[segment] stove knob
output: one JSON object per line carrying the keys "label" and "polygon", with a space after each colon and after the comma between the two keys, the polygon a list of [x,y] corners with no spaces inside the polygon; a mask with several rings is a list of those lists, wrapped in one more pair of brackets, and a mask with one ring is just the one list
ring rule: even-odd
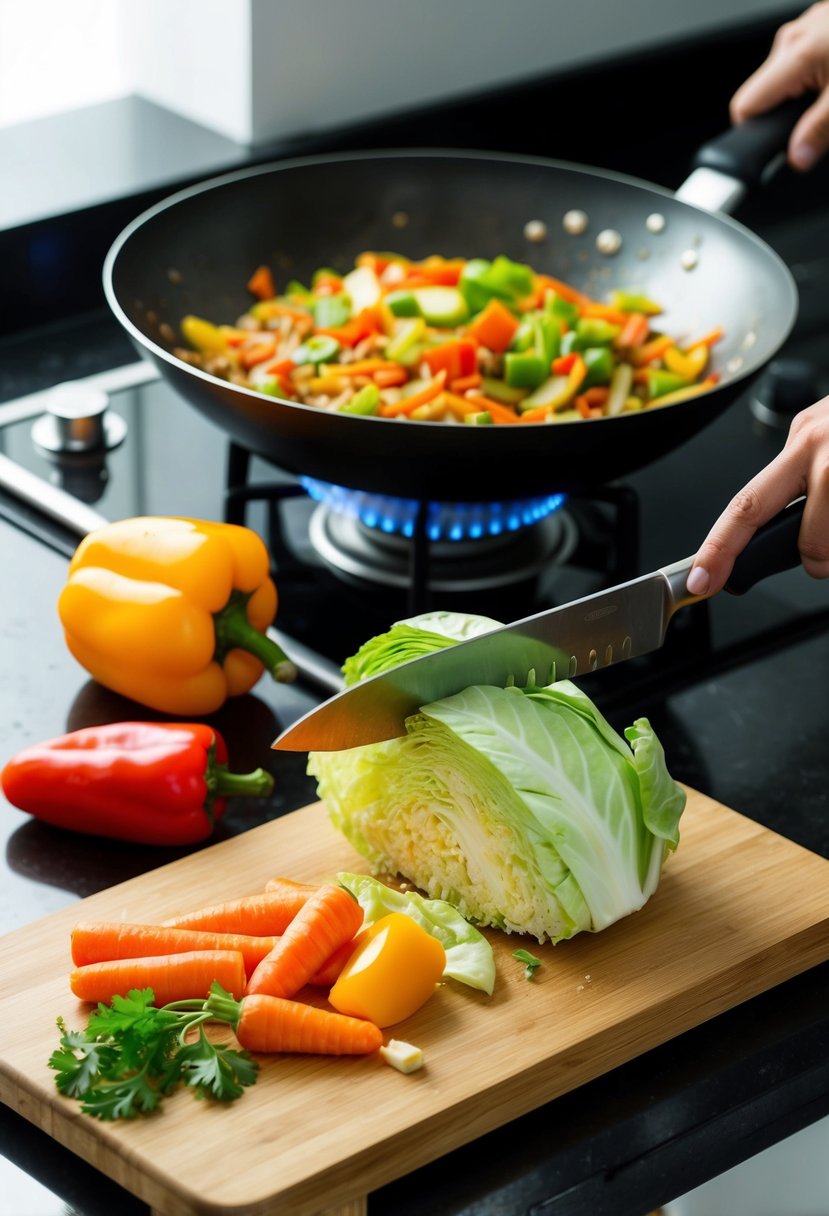
{"label": "stove knob", "polygon": [[40,450],[52,456],[71,456],[76,454],[111,451],[122,443],[126,434],[126,423],[121,417],[108,410],[109,398],[104,391],[81,381],[73,381],[57,385],[48,395],[46,413],[36,420],[32,428],[33,441]]}
{"label": "stove knob", "polygon": [[817,401],[821,395],[818,383],[819,377],[815,365],[805,360],[781,359],[772,362],[757,386],[750,407],[756,421],[765,427],[787,431],[795,414]]}

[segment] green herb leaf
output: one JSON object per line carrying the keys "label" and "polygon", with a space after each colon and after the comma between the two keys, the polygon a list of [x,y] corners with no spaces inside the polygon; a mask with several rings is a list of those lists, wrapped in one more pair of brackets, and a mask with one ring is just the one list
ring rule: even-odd
{"label": "green herb leaf", "polygon": [[241,1096],[244,1087],[255,1083],[258,1066],[247,1054],[230,1048],[225,1045],[211,1043],[200,1026],[198,1039],[180,1049],[177,1055],[177,1062],[184,1083],[197,1091],[197,1096],[210,1097],[222,1101],[229,1101]]}
{"label": "green herb leaf", "polygon": [[541,960],[525,949],[519,949],[513,952],[513,957],[525,964],[524,978],[531,981],[536,971],[541,965]]}
{"label": "green herb leaf", "polygon": [[[217,1014],[202,1001],[183,1001],[159,1008],[153,1006],[154,992],[149,989],[131,990],[126,998],[115,996],[110,1005],[100,1004],[83,1031],[70,1031],[59,1017],[60,1046],[51,1056],[48,1065],[57,1072],[56,1085],[61,1094],[78,1099],[84,1112],[105,1121],[130,1118],[156,1110],[163,1098],[182,1083],[192,1088],[197,1096],[229,1101],[241,1096],[244,1087],[255,1083],[258,1066],[246,1053],[209,1042],[201,1024]],[[198,1028],[198,1037],[192,1042],[186,1042],[187,1034]]]}

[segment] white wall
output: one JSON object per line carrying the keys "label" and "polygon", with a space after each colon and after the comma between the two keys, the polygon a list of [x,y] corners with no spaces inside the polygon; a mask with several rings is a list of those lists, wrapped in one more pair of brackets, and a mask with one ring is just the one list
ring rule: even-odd
{"label": "white wall", "polygon": [[[348,125],[352,122],[578,65],[690,35],[779,14],[792,15],[806,6],[779,0],[572,0],[223,0],[125,0],[131,29],[125,41],[138,91],[246,144]],[[167,37],[177,49],[159,53],[159,42]],[[249,31],[249,54],[246,58],[240,32]]]}
{"label": "white wall", "polygon": [[593,63],[609,56],[759,19],[792,15],[807,5],[777,0],[365,0],[0,0],[0,125],[136,92],[247,145],[323,130],[547,73]]}

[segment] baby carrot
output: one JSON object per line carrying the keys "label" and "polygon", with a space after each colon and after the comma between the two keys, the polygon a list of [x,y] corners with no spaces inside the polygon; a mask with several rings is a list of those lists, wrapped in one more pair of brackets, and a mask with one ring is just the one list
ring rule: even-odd
{"label": "baby carrot", "polygon": [[211,930],[224,933],[239,933],[257,936],[277,936],[282,934],[308,899],[308,893],[302,889],[288,890],[283,889],[251,895],[215,904],[170,918],[162,922],[165,927],[173,927]]}
{"label": "baby carrot", "polygon": [[273,936],[258,936],[219,933],[207,930],[195,930],[136,923],[100,922],[88,921],[77,924],[71,932],[71,954],[73,963],[78,967],[93,963],[129,958],[162,956],[170,954],[212,950],[237,951],[243,955],[246,974],[250,975],[258,964],[272,949],[277,939]]}
{"label": "baby carrot", "polygon": [[308,897],[318,889],[321,884],[310,884],[301,882],[282,876],[275,876],[267,881],[265,888],[265,892],[290,892],[295,893],[304,892]]}
{"label": "baby carrot", "polygon": [[367,1054],[377,1050],[383,1042],[382,1032],[376,1025],[366,1020],[332,1012],[291,1000],[262,994],[246,995],[241,1002],[232,1002],[214,991],[204,1007],[218,1019],[228,1022],[233,1028],[239,1043],[246,1050],[259,1053],[290,1052],[339,1055],[352,1054]]}
{"label": "baby carrot", "polygon": [[156,1005],[193,998],[206,998],[214,981],[240,999],[245,990],[244,958],[240,952],[215,950],[173,954],[163,956],[121,959],[88,964],[73,971],[70,976],[70,987],[75,996],[84,1001],[109,1003],[115,995],[126,997],[131,989],[153,988]]}
{"label": "baby carrot", "polygon": [[329,988],[333,986],[351,955],[359,943],[359,935],[338,947],[318,971],[313,974],[308,981],[309,985]]}
{"label": "baby carrot", "polygon": [[274,996],[291,997],[303,987],[341,945],[353,938],[362,924],[363,912],[354,897],[342,887],[327,883],[309,897],[271,951],[258,965],[248,983],[247,993],[263,993]]}

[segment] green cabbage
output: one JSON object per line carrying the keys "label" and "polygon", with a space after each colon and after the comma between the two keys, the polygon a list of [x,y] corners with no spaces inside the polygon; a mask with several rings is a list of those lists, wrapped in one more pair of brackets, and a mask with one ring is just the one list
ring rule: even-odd
{"label": "green cabbage", "polygon": [[[425,706],[408,720],[406,737],[338,753],[310,753],[309,767],[334,824],[370,862],[374,872],[400,873],[431,898],[449,902],[471,921],[556,942],[583,930],[598,931],[643,906],[657,887],[666,854],[677,847],[685,793],[669,776],[662,747],[646,718],[641,718],[620,737],[581,690],[567,680],[542,688],[499,688],[479,685]],[[432,614],[402,622],[366,645],[344,669],[350,682],[389,668],[420,653],[496,627],[495,621],[452,614]]]}

